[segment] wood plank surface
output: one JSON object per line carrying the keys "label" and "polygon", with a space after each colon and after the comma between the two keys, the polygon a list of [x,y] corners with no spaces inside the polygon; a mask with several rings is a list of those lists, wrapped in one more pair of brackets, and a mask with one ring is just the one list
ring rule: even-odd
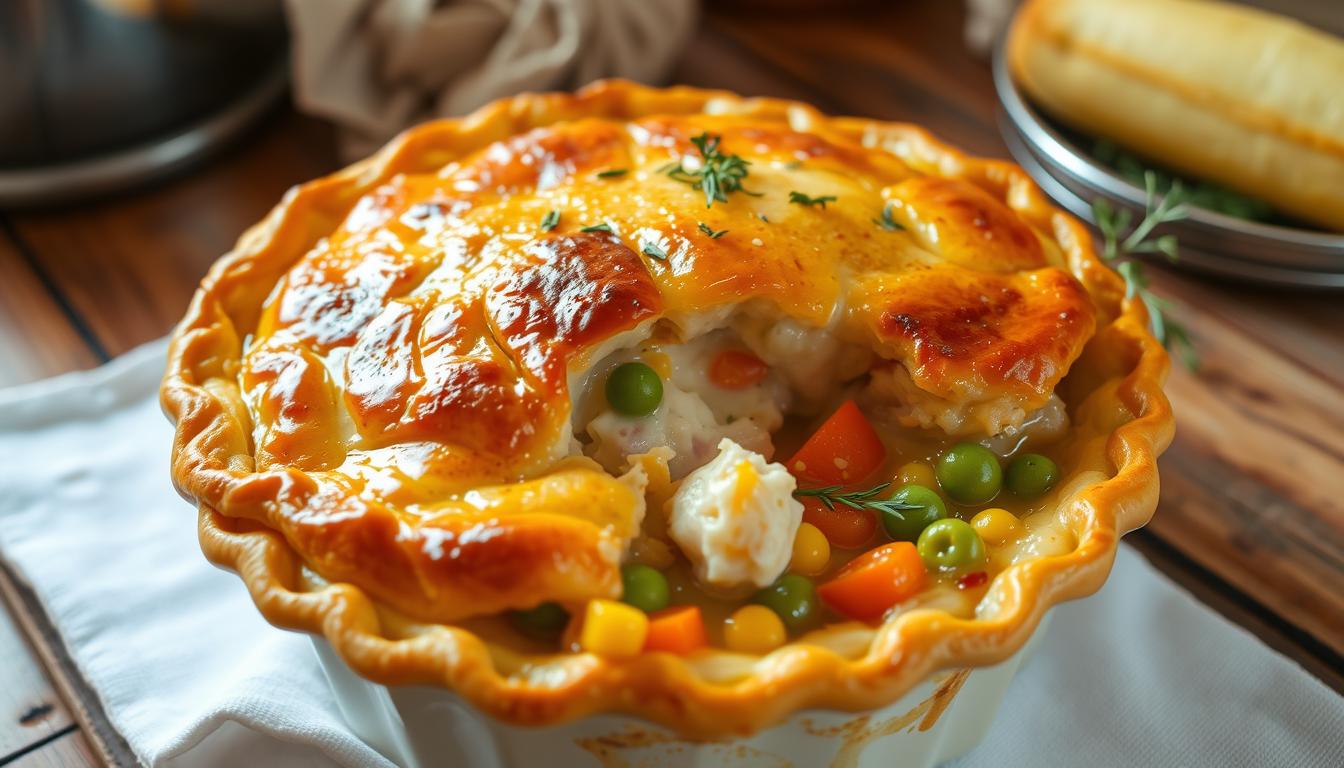
{"label": "wood plank surface", "polygon": [[[925,0],[869,5],[861,13],[804,15],[745,13],[711,17],[706,25],[773,69],[782,77],[805,91],[807,100],[827,112],[918,123],[967,151],[984,155],[1007,156],[994,125],[996,102],[987,64],[974,56],[962,43],[963,4]],[[718,75],[715,87],[734,88],[735,72]]]}
{"label": "wood plank surface", "polygon": [[0,387],[23,383],[67,371],[91,367],[100,361],[100,355],[86,344],[53,295],[14,244],[0,232]]}
{"label": "wood plank surface", "polygon": [[1196,373],[1176,365],[1167,388],[1178,417],[1178,437],[1162,461],[1163,490],[1159,510],[1149,528],[1153,534],[1325,646],[1316,650],[1341,663],[1344,655],[1344,470],[1344,321],[1337,321],[1332,345],[1318,318],[1331,310],[1331,298],[1281,295],[1268,304],[1265,292],[1242,287],[1201,285],[1190,277],[1162,273],[1155,282],[1159,289],[1183,302],[1171,313],[1191,330],[1202,361]]}
{"label": "wood plank surface", "polygon": [[[131,766],[136,763],[133,753],[124,739],[110,724],[99,699],[81,676],[55,628],[33,591],[13,575],[4,564],[0,562],[0,607],[8,608],[8,614],[32,643],[50,686],[58,695],[63,708],[74,723],[66,727],[71,730],[78,730],[98,758],[87,765]],[[4,765],[7,758],[0,756],[0,766]]]}
{"label": "wood plank surface", "polygon": [[326,124],[283,110],[196,172],[143,191],[89,205],[36,213],[11,214],[13,233],[23,247],[33,252],[59,292],[87,322],[98,344],[114,356],[167,333],[180,318],[203,273],[234,244],[244,229],[261,219],[290,186],[322,175],[338,167],[332,131]]}
{"label": "wood plank surface", "polygon": [[0,612],[0,705],[0,756],[16,753],[68,729],[74,722],[68,710],[44,673],[27,641],[7,613]]}
{"label": "wood plank surface", "polygon": [[72,730],[41,748],[21,755],[12,762],[0,763],[8,768],[80,768],[98,766],[103,764],[96,754],[83,734],[77,730]]}

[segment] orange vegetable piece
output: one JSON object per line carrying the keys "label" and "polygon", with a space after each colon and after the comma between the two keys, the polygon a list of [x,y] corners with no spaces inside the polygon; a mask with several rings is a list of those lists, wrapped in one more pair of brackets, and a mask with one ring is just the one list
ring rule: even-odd
{"label": "orange vegetable piece", "polygon": [[872,426],[851,399],[839,407],[804,444],[786,464],[786,468],[796,476],[827,485],[845,485],[858,482],[872,474],[885,461],[886,449]]}
{"label": "orange vegetable piece", "polygon": [[891,607],[912,597],[922,591],[928,582],[924,564],[914,544],[902,541],[890,543],[862,555],[849,563],[831,580],[817,587],[817,594],[828,606],[847,617],[863,621],[877,621]]}
{"label": "orange vegetable piece", "polygon": [[663,651],[684,656],[709,644],[701,612],[698,606],[686,605],[667,608],[650,615],[650,621],[644,645],[645,652]]}
{"label": "orange vegetable piece", "polygon": [[804,497],[800,499],[804,506],[803,521],[812,524],[824,534],[831,545],[839,548],[854,549],[862,547],[872,540],[878,526],[878,521],[872,512],[838,506],[834,509],[828,509],[817,497]]}
{"label": "orange vegetable piece", "polygon": [[744,350],[729,348],[721,351],[714,356],[709,364],[708,375],[711,382],[722,389],[735,390],[744,389],[759,383],[768,375],[769,369],[765,362],[753,354]]}

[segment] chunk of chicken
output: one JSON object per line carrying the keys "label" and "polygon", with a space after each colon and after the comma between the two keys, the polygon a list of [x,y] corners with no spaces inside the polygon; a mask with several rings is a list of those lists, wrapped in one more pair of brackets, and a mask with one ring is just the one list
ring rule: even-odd
{"label": "chunk of chicken", "polygon": [[803,507],[793,496],[796,480],[781,464],[768,463],[765,458],[724,437],[718,444],[719,453],[714,459],[687,476],[672,499],[668,533],[694,567],[695,574],[702,584],[727,590],[753,585],[761,588],[773,582],[789,564],[794,537],[801,522]]}

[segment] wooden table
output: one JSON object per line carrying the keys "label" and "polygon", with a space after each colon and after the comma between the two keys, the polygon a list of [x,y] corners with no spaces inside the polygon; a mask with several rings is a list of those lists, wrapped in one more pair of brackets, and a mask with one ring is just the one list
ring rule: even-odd
{"label": "wooden table", "polygon": [[[1158,290],[1182,303],[1174,314],[1190,328],[1204,363],[1198,373],[1176,369],[1168,387],[1180,421],[1177,439],[1162,461],[1161,507],[1151,526],[1127,539],[1161,569],[1211,606],[1344,692],[1344,323],[1340,298],[1213,283],[1153,266],[1149,269]],[[0,212],[0,386],[97,365],[170,330],[207,267],[290,186],[338,167],[330,129],[281,109],[232,149],[175,181],[131,195],[56,211]],[[832,15],[715,13],[706,18],[672,79],[689,84],[806,100],[828,112],[921,122],[945,138],[979,154],[1005,156],[995,125],[995,102],[988,68],[961,46],[961,3],[908,1]],[[131,759],[64,658],[31,600],[7,588],[13,615],[0,618],[0,766],[82,765]]]}

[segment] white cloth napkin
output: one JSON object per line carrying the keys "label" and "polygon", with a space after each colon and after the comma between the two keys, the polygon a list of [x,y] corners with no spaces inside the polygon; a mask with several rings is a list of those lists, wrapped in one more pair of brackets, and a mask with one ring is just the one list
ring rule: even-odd
{"label": "white cloth napkin", "polygon": [[[197,550],[194,510],[173,493],[167,474],[170,429],[155,399],[165,348],[157,342],[94,371],[0,392],[0,555],[36,591],[112,722],[145,764],[178,766],[303,765],[390,766],[388,761],[356,738],[344,724],[307,638],[265,625],[236,577],[210,567]],[[955,763],[957,767],[1061,765],[1251,765],[1344,766],[1344,701],[1312,677],[1174,586],[1128,548],[1122,548],[1107,586],[1094,598],[1060,607],[1040,650],[1019,675],[989,736],[977,750]]]}

